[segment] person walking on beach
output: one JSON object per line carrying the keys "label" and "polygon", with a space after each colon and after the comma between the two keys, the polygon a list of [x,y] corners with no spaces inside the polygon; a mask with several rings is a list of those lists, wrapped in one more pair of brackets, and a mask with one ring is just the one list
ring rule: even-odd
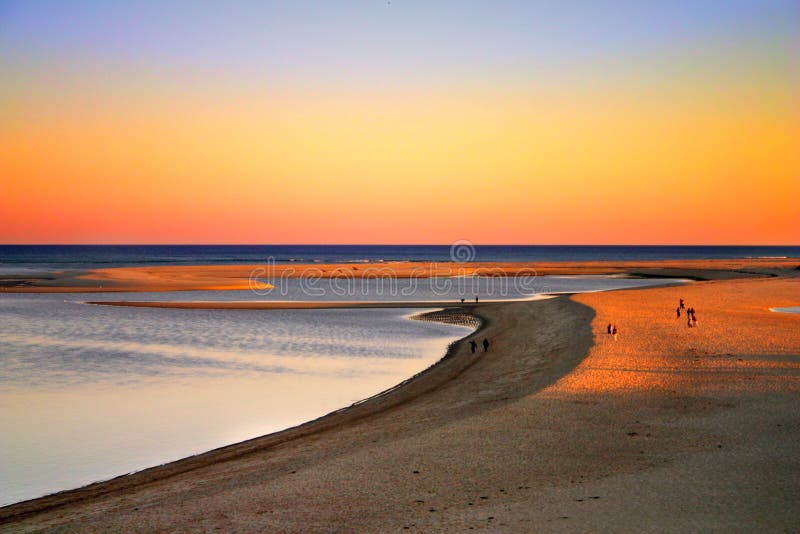
{"label": "person walking on beach", "polygon": [[692,320],[691,315],[687,313],[687,325],[690,329],[693,325],[692,324]]}
{"label": "person walking on beach", "polygon": [[616,325],[613,325],[612,328],[612,334],[615,341],[617,341],[617,338],[618,330]]}
{"label": "person walking on beach", "polygon": [[676,307],[676,312],[677,318],[680,318],[681,316],[681,309],[679,306],[677,309]]}
{"label": "person walking on beach", "polygon": [[691,313],[691,317],[692,325],[693,327],[697,327],[697,321],[696,314],[694,308],[692,308]]}
{"label": "person walking on beach", "polygon": [[464,298],[460,298],[462,299],[460,300],[462,304],[464,303],[465,299]]}
{"label": "person walking on beach", "polygon": [[612,325],[610,322],[607,326],[607,332],[608,334],[612,334]]}
{"label": "person walking on beach", "polygon": [[685,308],[684,299],[682,298],[680,298],[679,303],[679,308],[681,309]]}
{"label": "person walking on beach", "polygon": [[478,303],[479,301],[479,299],[477,295],[475,297],[475,303]]}
{"label": "person walking on beach", "polygon": [[470,341],[470,343],[471,353],[474,354],[475,353],[477,348],[477,344],[475,340],[474,339]]}
{"label": "person walking on beach", "polygon": [[484,351],[484,352],[488,352],[489,343],[488,339],[484,338],[482,343]]}

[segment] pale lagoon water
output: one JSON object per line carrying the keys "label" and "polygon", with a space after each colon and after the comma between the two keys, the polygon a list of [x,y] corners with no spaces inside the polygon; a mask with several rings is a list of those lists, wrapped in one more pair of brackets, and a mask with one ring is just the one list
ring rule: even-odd
{"label": "pale lagoon water", "polygon": [[431,365],[444,354],[448,343],[469,333],[469,328],[406,319],[409,309],[237,311],[112,308],[82,304],[78,301],[100,295],[5,295],[0,301],[0,505],[86,484],[293,426],[382,391]]}
{"label": "pale lagoon water", "polygon": [[771,308],[771,311],[785,313],[789,313],[800,314],[800,306],[793,306],[789,307],[779,307]]}
{"label": "pale lagoon water", "polygon": [[282,281],[274,291],[258,294],[248,291],[99,294],[0,294],[0,506],[109,478],[293,426],[378,393],[427,368],[443,356],[449,343],[470,333],[468,327],[407,320],[413,309],[261,310],[195,310],[105,307],[82,303],[91,300],[331,300],[442,301],[480,294],[483,299],[526,298],[541,292],[590,291],[658,284],[671,281],[606,277],[538,277],[534,280],[481,279],[417,280],[415,288],[404,293],[378,280],[348,281],[344,292],[322,283],[312,292],[299,281]]}

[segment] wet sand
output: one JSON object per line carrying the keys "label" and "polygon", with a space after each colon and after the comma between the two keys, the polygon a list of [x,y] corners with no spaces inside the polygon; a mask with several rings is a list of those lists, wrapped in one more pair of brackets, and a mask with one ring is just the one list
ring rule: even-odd
{"label": "wet sand", "polygon": [[800,258],[787,259],[695,260],[619,262],[602,261],[592,262],[546,262],[524,263],[505,262],[491,263],[470,262],[462,263],[386,262],[367,264],[292,264],[163,266],[151,267],[122,267],[76,271],[57,272],[41,277],[9,276],[0,279],[0,292],[126,292],[149,291],[225,290],[247,290],[255,286],[265,290],[264,278],[288,278],[309,277],[332,278],[367,278],[372,277],[423,278],[435,276],[463,276],[479,274],[489,276],[584,275],[611,274],[640,276],[703,279],[726,279],[768,275],[795,276],[800,275]]}
{"label": "wet sand", "polygon": [[[471,354],[466,340],[456,343],[442,362],[390,392],[302,426],[103,483],[0,509],[0,529],[11,530],[152,531],[221,530],[230,531],[444,531],[476,529],[495,531],[581,531],[794,530],[800,520],[800,315],[769,312],[769,307],[797,305],[800,300],[800,279],[771,278],[702,282],[687,286],[613,291],[536,301],[470,305],[461,310],[482,317],[485,326],[473,337],[491,339],[490,352]],[[679,297],[696,308],[700,327],[689,329],[674,313]],[[620,325],[617,342],[604,332],[608,321]]]}

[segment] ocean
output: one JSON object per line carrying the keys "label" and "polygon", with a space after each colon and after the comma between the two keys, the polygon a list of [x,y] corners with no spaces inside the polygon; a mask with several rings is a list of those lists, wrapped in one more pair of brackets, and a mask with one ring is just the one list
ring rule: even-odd
{"label": "ocean", "polygon": [[83,269],[96,267],[156,265],[227,264],[260,264],[268,261],[322,263],[392,261],[443,262],[452,260],[525,262],[615,260],[660,260],[800,257],[800,246],[631,246],[519,245],[474,245],[465,240],[453,244],[437,245],[0,245],[0,272]]}

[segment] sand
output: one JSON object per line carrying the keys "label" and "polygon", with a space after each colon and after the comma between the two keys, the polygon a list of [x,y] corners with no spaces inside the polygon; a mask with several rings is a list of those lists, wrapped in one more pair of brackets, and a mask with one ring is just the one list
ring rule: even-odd
{"label": "sand", "polygon": [[255,287],[265,289],[264,277],[287,278],[309,277],[332,278],[362,278],[373,277],[422,278],[434,276],[459,276],[479,274],[489,276],[512,276],[621,274],[700,279],[725,279],[768,275],[799,276],[800,258],[785,259],[702,260],[614,262],[608,261],[584,262],[530,262],[526,263],[504,262],[452,262],[438,263],[416,262],[386,262],[367,264],[293,264],[160,266],[154,267],[120,267],[79,271],[56,272],[42,277],[8,276],[0,280],[0,292],[16,293],[23,292],[116,292],[149,291],[228,290],[246,290]]}
{"label": "sand", "polygon": [[[702,282],[689,286],[617,291],[535,301],[470,305],[453,312],[480,316],[485,324],[474,337],[491,339],[489,353],[470,354],[466,340],[455,344],[442,362],[388,393],[305,425],[104,483],[0,509],[0,530],[162,531],[210,530],[239,531],[447,531],[476,529],[494,531],[795,531],[800,519],[800,315],[772,313],[768,308],[800,303],[800,280],[774,278]],[[699,327],[690,329],[674,315],[680,296],[697,309]],[[604,332],[609,320],[620,325],[617,342]]]}

